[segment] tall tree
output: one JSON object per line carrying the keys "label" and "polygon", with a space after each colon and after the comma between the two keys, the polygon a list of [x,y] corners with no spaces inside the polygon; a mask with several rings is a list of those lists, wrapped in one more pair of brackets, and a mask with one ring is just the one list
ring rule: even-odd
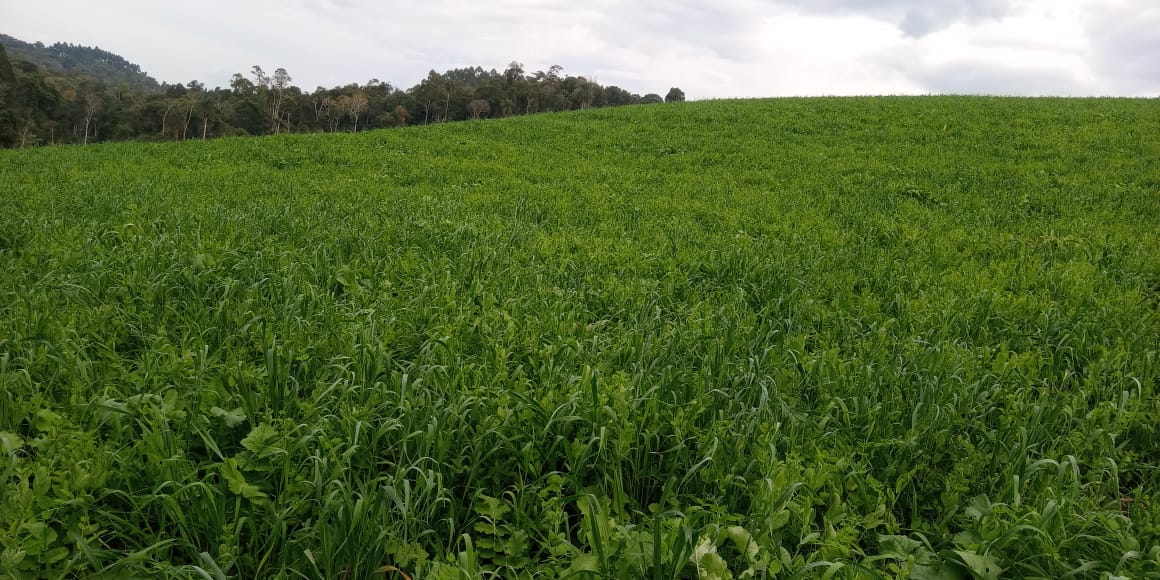
{"label": "tall tree", "polygon": [[432,69],[426,78],[410,90],[412,94],[424,109],[424,124],[431,122],[438,122],[439,118],[438,103],[443,99],[439,98],[447,93],[444,88],[445,80]]}
{"label": "tall tree", "polygon": [[348,114],[353,118],[353,132],[358,132],[358,127],[360,115],[365,112],[368,106],[368,99],[366,95],[363,91],[359,90],[350,95],[348,102]]}
{"label": "tall tree", "polygon": [[484,116],[490,113],[490,105],[487,100],[479,99],[475,99],[468,104],[468,112],[473,120],[478,120],[482,116]]}
{"label": "tall tree", "polygon": [[283,127],[289,130],[289,117],[284,108],[284,96],[292,81],[291,77],[288,73],[285,68],[277,68],[269,84],[270,90],[270,119],[273,134],[281,131]]}
{"label": "tall tree", "polygon": [[84,97],[84,127],[83,144],[87,145],[90,134],[90,130],[93,120],[100,108],[101,102],[99,96],[94,92],[87,92]]}
{"label": "tall tree", "polygon": [[232,77],[230,87],[235,95],[244,96],[248,96],[253,94],[255,89],[255,85],[240,73],[235,73]]}

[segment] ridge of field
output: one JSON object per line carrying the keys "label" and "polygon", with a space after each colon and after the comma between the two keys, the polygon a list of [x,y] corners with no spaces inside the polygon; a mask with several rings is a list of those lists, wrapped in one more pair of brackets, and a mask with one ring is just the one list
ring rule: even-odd
{"label": "ridge of field", "polygon": [[296,135],[152,145],[127,143],[0,152],[0,575],[11,577],[395,578],[522,577],[686,578],[809,577],[863,578],[1158,577],[1160,568],[1160,108],[1158,100],[902,97],[724,101],[618,108],[343,135]]}

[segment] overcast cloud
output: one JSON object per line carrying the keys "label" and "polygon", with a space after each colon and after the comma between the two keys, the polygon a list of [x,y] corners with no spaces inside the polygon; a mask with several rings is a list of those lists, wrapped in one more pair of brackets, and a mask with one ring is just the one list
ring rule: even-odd
{"label": "overcast cloud", "polygon": [[202,0],[194,3],[159,0],[0,0],[0,31],[27,41],[62,41],[102,47],[135,62],[159,80],[227,86],[230,76],[258,64],[269,70],[284,66],[304,89],[381,79],[407,89],[430,71],[475,64],[500,70],[516,59],[532,72],[560,63],[567,74],[580,75],[640,93],[665,91],[679,85],[692,98],[809,95],[967,93],[1026,95],[1160,96],[1160,3],[1155,0],[568,0],[521,0],[392,2],[365,0]]}

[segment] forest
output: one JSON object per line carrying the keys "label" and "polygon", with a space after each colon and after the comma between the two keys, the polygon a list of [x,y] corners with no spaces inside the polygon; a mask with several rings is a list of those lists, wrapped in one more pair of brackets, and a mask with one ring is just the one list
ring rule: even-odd
{"label": "forest", "polygon": [[452,69],[440,74],[433,70],[417,84],[405,90],[377,78],[333,88],[318,87],[309,92],[293,84],[293,76],[283,67],[268,72],[256,64],[247,74],[235,73],[228,87],[210,88],[196,80],[183,84],[160,83],[120,56],[100,49],[63,43],[29,43],[0,34],[0,147],[15,148],[40,145],[132,140],[165,141],[279,133],[344,132],[556,111],[685,100],[685,94],[675,86],[663,97],[655,93],[640,95],[616,86],[605,86],[582,76],[566,75],[560,65],[529,73],[521,63],[512,61],[503,72],[478,66]]}

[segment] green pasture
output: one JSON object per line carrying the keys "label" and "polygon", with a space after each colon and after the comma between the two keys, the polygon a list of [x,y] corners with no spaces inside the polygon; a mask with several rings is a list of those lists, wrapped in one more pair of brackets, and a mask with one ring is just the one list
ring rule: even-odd
{"label": "green pasture", "polygon": [[361,133],[0,150],[0,577],[13,578],[744,578],[1156,578],[1160,571],[1160,101],[918,97],[723,101],[617,108]]}

